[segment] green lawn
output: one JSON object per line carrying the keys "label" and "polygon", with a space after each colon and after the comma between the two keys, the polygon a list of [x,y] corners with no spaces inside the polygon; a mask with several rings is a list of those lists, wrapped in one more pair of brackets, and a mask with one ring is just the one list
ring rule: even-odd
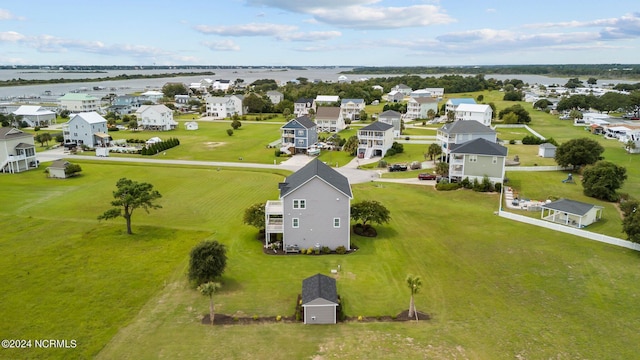
{"label": "green lawn", "polygon": [[[239,358],[261,353],[266,346],[280,350],[268,353],[270,358],[390,358],[446,358],[511,359],[525,353],[530,358],[572,358],[582,353],[591,358],[633,358],[639,349],[635,325],[640,319],[640,311],[630,299],[640,295],[637,253],[498,218],[494,214],[499,196],[463,191],[440,193],[430,187],[372,183],[353,186],[356,200],[377,199],[391,210],[392,222],[380,227],[377,239],[352,238],[359,251],[349,255],[273,257],[262,254],[255,229],[240,223],[244,208],[256,202],[277,198],[277,184],[285,174],[260,171],[138,165],[112,165],[81,162],[84,176],[67,180],[49,180],[39,171],[0,176],[0,221],[3,226],[0,269],[8,275],[0,287],[3,310],[2,333],[8,338],[46,338],[77,339],[79,346],[73,350],[4,351],[7,357],[60,358],[87,358],[99,354],[101,358]],[[190,247],[205,238],[221,240],[229,248],[229,260],[220,294],[216,296],[217,311],[228,314],[270,316],[292,314],[302,278],[341,266],[337,285],[348,315],[372,317],[397,314],[409,305],[403,278],[408,274],[422,275],[424,286],[416,299],[418,308],[433,315],[433,320],[421,323],[352,323],[333,326],[309,327],[298,324],[241,325],[212,328],[198,324],[201,316],[207,312],[207,300],[187,285],[184,275]],[[122,219],[99,223],[95,217],[106,209],[117,179],[122,176],[153,183],[163,195],[161,210],[134,213],[133,236],[126,236]]]}

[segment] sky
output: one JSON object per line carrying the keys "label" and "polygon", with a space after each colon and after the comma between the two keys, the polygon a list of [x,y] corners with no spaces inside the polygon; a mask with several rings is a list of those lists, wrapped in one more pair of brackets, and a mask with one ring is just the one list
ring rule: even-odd
{"label": "sky", "polygon": [[84,1],[0,0],[0,65],[144,65],[305,66],[444,66],[546,64],[640,64],[640,2],[636,0],[554,0],[522,1],[502,0],[195,0],[182,2],[173,0],[120,0]]}

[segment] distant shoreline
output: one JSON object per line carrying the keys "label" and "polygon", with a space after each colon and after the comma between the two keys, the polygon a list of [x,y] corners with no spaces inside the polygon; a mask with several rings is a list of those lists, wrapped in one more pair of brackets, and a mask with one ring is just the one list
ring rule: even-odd
{"label": "distant shoreline", "polygon": [[[145,79],[170,78],[191,76],[212,75],[216,74],[213,72],[182,72],[180,73],[170,73],[141,75],[143,74],[131,75],[124,74],[116,76],[99,78],[67,79],[63,78],[51,79],[20,79],[22,78],[8,80],[4,81],[0,81],[0,87],[22,86],[33,85],[59,84],[64,83],[98,82],[103,81],[113,81],[124,80]],[[85,73],[90,73],[103,72],[105,71],[81,71]],[[80,71],[67,71],[70,72],[76,73]],[[47,71],[50,72],[58,72],[56,71]]]}

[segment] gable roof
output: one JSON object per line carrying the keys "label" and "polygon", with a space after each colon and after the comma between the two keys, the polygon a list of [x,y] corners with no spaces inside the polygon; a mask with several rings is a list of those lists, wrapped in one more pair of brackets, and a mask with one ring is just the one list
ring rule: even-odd
{"label": "gable roof", "polygon": [[33,135],[24,132],[18,129],[10,127],[1,127],[0,130],[0,139],[7,140],[15,138],[29,137],[33,137]]}
{"label": "gable roof", "polygon": [[317,95],[317,97],[315,99],[316,102],[336,102],[340,101],[340,100],[339,96],[335,95]]}
{"label": "gable roof", "polygon": [[155,110],[160,113],[172,112],[172,110],[163,104],[158,104],[160,105],[141,105],[136,111],[137,114],[141,114],[150,109]]}
{"label": "gable roof", "polygon": [[346,104],[350,102],[358,104],[362,104],[364,103],[364,99],[360,99],[362,98],[358,99],[343,99],[341,100],[341,104]]}
{"label": "gable roof", "polygon": [[472,98],[452,98],[447,101],[454,105],[467,104],[476,104],[475,100]]}
{"label": "gable roof", "polygon": [[281,129],[298,128],[303,127],[307,129],[310,129],[316,127],[316,124],[307,116],[302,116],[295,119],[290,120],[288,123],[281,127]]}
{"label": "gable roof", "polygon": [[305,103],[312,104],[314,100],[315,99],[307,98],[300,98],[294,102],[297,103]]}
{"label": "gable roof", "polygon": [[302,285],[302,305],[306,304],[316,299],[321,298],[336,304],[338,303],[336,280],[328,276],[319,273],[303,280]]}
{"label": "gable roof", "polygon": [[543,148],[554,149],[558,148],[556,146],[550,143],[543,143],[539,145],[539,148]]}
{"label": "gable roof", "polygon": [[419,97],[415,98],[410,98],[409,102],[416,102],[421,104],[424,103],[437,103],[438,101],[439,100],[429,97]]}
{"label": "gable roof", "polygon": [[394,110],[387,110],[379,114],[378,118],[385,117],[395,117],[400,118],[402,114],[401,113]]}
{"label": "gable roof", "polygon": [[556,201],[542,205],[542,208],[550,209],[564,212],[575,215],[583,216],[587,214],[591,209],[596,208],[602,208],[602,207],[591,204],[576,201],[567,199],[561,199]]}
{"label": "gable roof", "polygon": [[447,134],[496,134],[496,131],[485,125],[475,120],[458,120],[451,123],[447,123],[440,128],[439,130]]}
{"label": "gable roof", "polygon": [[54,161],[53,161],[49,167],[49,168],[60,169],[66,169],[66,168],[70,163],[67,161],[63,159],[58,159]]}
{"label": "gable roof", "polygon": [[340,116],[341,112],[341,111],[340,107],[318,107],[316,113],[316,119],[319,118],[329,118],[336,119]]}
{"label": "gable roof", "polygon": [[14,115],[19,115],[17,116],[24,115],[26,116],[31,115],[47,115],[56,114],[52,111],[44,109],[40,106],[30,105],[21,105],[18,109],[13,112]]}
{"label": "gable roof", "polygon": [[393,128],[393,125],[379,121],[376,121],[360,129],[360,131],[386,131]]}
{"label": "gable roof", "polygon": [[108,121],[96,112],[82,112],[77,114],[76,114],[70,118],[69,122],[77,117],[81,118],[82,119],[86,122],[90,124],[106,123]]}
{"label": "gable roof", "polygon": [[298,188],[312,179],[317,177],[348,197],[352,199],[352,194],[350,184],[347,178],[318,159],[316,158],[291,175],[285,178],[284,182],[279,184],[281,198]]}
{"label": "gable roof", "polygon": [[473,140],[459,144],[455,144],[451,146],[451,153],[462,154],[482,155],[495,156],[507,156],[507,148],[496,143],[487,140],[483,138],[478,138]]}

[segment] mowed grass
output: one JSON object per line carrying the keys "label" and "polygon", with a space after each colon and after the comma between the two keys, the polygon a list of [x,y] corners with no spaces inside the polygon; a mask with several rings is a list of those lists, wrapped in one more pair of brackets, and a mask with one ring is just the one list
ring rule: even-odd
{"label": "mowed grass", "polygon": [[[10,279],[2,283],[2,333],[11,338],[51,337],[78,340],[78,349],[6,351],[7,357],[62,358],[207,358],[310,358],[448,358],[511,359],[522,355],[528,358],[633,358],[638,351],[640,310],[631,299],[640,296],[640,275],[635,271],[638,253],[502,219],[494,215],[499,196],[468,191],[436,192],[432,187],[370,183],[353,186],[356,200],[376,199],[391,209],[392,222],[378,227],[378,239],[352,238],[359,251],[345,256],[264,256],[254,228],[241,224],[243,209],[256,202],[277,198],[277,184],[285,173],[221,169],[116,165],[82,163],[84,176],[67,180],[48,180],[38,171],[0,177],[3,200],[0,213],[6,234],[0,251],[2,272]],[[355,323],[315,327],[293,324],[239,325],[213,328],[199,324],[209,302],[188,285],[184,277],[190,248],[202,239],[217,239],[227,245],[229,258],[221,292],[216,295],[217,312],[248,316],[292,315],[302,279],[319,272],[327,274],[341,264],[338,285],[348,315],[372,318],[381,315],[394,315],[408,307],[408,292],[403,281],[408,273],[422,276],[424,285],[416,300],[419,309],[432,315],[434,320],[418,323]],[[148,215],[143,212],[134,213],[134,236],[125,236],[123,220],[97,223],[95,216],[107,209],[115,182],[121,176],[153,183],[162,194],[162,208]]]}

